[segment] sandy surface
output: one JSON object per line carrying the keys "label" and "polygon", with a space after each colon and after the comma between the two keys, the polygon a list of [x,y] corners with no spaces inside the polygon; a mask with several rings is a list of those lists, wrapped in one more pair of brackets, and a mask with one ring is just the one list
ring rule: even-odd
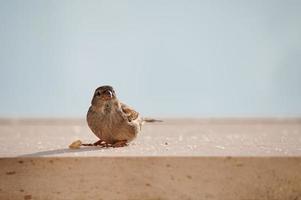
{"label": "sandy surface", "polygon": [[1,119],[0,124],[0,157],[35,157],[88,156],[196,156],[301,156],[301,119],[163,119],[165,122],[157,123],[151,123],[145,124],[141,133],[129,146],[121,148],[109,148],[87,147],[74,150],[68,149],[68,145],[74,141],[79,139],[85,142],[95,142],[97,139],[88,128],[84,120],[79,119],[43,120],[39,119],[35,120],[13,120]]}

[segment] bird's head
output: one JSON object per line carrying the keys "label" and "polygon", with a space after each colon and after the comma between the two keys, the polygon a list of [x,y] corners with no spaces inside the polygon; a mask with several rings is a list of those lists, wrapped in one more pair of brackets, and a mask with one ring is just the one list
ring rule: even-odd
{"label": "bird's head", "polygon": [[116,94],[112,86],[106,85],[104,86],[98,87],[95,91],[91,104],[95,106],[100,105],[106,102],[115,100],[116,98]]}

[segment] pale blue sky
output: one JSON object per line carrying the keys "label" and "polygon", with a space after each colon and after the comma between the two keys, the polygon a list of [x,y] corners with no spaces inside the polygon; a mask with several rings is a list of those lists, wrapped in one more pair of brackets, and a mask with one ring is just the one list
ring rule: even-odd
{"label": "pale blue sky", "polygon": [[209,0],[205,1],[169,0],[136,1],[114,0],[103,1],[49,0],[0,0],[0,117],[84,117],[89,106],[94,89],[100,85],[107,84],[114,86],[120,99],[135,108],[144,115],[149,116],[199,117],[252,116],[301,116],[301,0]]}

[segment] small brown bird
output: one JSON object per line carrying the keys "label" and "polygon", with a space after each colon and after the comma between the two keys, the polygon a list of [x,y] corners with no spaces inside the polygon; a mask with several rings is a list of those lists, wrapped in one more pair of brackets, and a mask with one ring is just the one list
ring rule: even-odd
{"label": "small brown bird", "polygon": [[105,146],[107,145],[115,147],[121,147],[126,145],[136,137],[141,128],[143,121],[150,122],[159,121],[161,120],[147,119],[143,119],[136,111],[124,104],[119,101],[114,90],[112,86],[105,85],[97,88],[92,99],[91,105],[88,111],[87,116],[87,121],[88,125],[92,131],[100,140],[92,144],[83,144],[83,146],[98,146],[96,145]]}

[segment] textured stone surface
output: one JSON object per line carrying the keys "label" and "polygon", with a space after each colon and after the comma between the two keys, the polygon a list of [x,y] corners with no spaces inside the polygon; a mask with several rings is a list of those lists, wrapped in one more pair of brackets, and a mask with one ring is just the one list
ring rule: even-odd
{"label": "textured stone surface", "polygon": [[0,199],[25,199],[28,194],[34,199],[94,199],[139,200],[143,199],[150,200],[158,199],[165,200],[211,199],[238,200],[244,199],[261,200],[293,200],[301,198],[301,159],[292,157],[286,158],[265,157],[255,158],[221,157],[102,157],[84,157],[79,158],[73,157],[62,157],[60,158],[26,158],[0,159]]}
{"label": "textured stone surface", "polygon": [[250,119],[246,120],[236,119],[181,119],[175,120],[167,119],[162,123],[146,124],[139,137],[129,147],[113,149],[104,149],[87,147],[75,150],[68,149],[68,145],[75,140],[80,139],[86,142],[92,142],[97,139],[88,129],[83,120],[0,120],[0,154],[0,199],[95,199],[138,200],[142,199],[153,200],[195,199],[256,200],[294,200],[301,199],[301,119]]}
{"label": "textured stone surface", "polygon": [[79,138],[84,142],[94,142],[98,140],[88,128],[84,120],[4,120],[0,121],[0,157],[31,156],[52,156],[56,157],[63,156],[301,156],[301,119],[295,119],[290,120],[284,119],[273,120],[269,119],[262,120],[258,119],[241,120],[241,119],[173,119],[165,119],[164,122],[146,124],[137,139],[132,142],[128,147],[113,149],[115,148],[104,149],[89,147],[76,150],[68,149],[68,145]]}

